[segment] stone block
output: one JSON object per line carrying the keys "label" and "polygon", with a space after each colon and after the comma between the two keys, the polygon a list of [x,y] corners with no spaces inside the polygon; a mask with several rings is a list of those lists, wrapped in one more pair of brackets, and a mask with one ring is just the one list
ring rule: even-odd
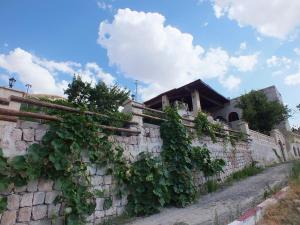
{"label": "stone block", "polygon": [[116,215],[116,207],[112,207],[106,210],[105,211],[105,216],[111,216]]}
{"label": "stone block", "polygon": [[30,221],[32,208],[30,207],[23,207],[25,208],[20,208],[18,216],[18,222],[28,222]]}
{"label": "stone block", "polygon": [[32,206],[33,198],[33,193],[27,193],[25,194],[24,194],[21,198],[20,206],[23,207],[28,206]]}
{"label": "stone block", "polygon": [[28,147],[28,144],[24,141],[17,140],[15,143],[15,148],[18,155],[23,155],[25,154]]}
{"label": "stone block", "polygon": [[93,186],[97,186],[102,184],[103,182],[103,177],[101,176],[96,175],[96,176],[91,177],[91,183]]}
{"label": "stone block", "polygon": [[112,183],[112,176],[110,175],[106,175],[108,176],[104,176],[104,184],[109,185]]}
{"label": "stone block", "polygon": [[96,174],[102,176],[106,174],[106,170],[103,168],[97,168],[97,170]]}
{"label": "stone block", "polygon": [[11,210],[13,211],[5,211],[2,215],[1,221],[1,225],[14,225],[16,222],[17,211],[15,210]]}
{"label": "stone block", "polygon": [[96,210],[95,213],[95,219],[99,219],[104,217],[105,216],[105,212],[103,211]]}
{"label": "stone block", "polygon": [[47,215],[47,205],[36,205],[38,206],[33,206],[32,210],[32,214],[33,220],[37,220],[44,219]]}
{"label": "stone block", "polygon": [[31,225],[51,225],[51,220],[40,220],[36,221],[32,221],[28,224]]}
{"label": "stone block", "polygon": [[27,187],[27,191],[29,192],[33,192],[37,191],[37,187],[38,183],[37,181],[32,181],[28,183]]}
{"label": "stone block", "polygon": [[37,129],[39,125],[39,123],[30,121],[20,121],[18,125],[19,128],[26,129],[30,129],[34,128],[32,129]]}
{"label": "stone block", "polygon": [[23,140],[28,141],[34,141],[34,129],[23,129]]}
{"label": "stone block", "polygon": [[51,204],[49,205],[48,206],[48,218],[51,218],[59,216],[59,212],[60,210],[61,204],[55,204],[57,205]]}
{"label": "stone block", "polygon": [[46,195],[45,202],[46,204],[50,204],[54,202],[55,198],[59,195],[59,192],[55,191],[50,191],[52,192],[47,192]]}
{"label": "stone block", "polygon": [[18,195],[13,194],[8,196],[7,197],[7,209],[11,210],[16,209],[18,209],[20,204],[20,196]]}
{"label": "stone block", "polygon": [[45,199],[45,192],[35,192],[34,194],[33,201],[33,205],[36,205],[43,204]]}
{"label": "stone block", "polygon": [[14,129],[11,133],[11,138],[16,141],[18,141],[22,140],[22,130],[20,129]]}
{"label": "stone block", "polygon": [[96,210],[103,210],[103,207],[104,201],[106,199],[102,198],[97,198],[96,201]]}
{"label": "stone block", "polygon": [[43,137],[46,133],[47,131],[44,129],[39,129],[35,130],[35,141],[41,141]]}
{"label": "stone block", "polygon": [[38,190],[41,191],[52,191],[53,185],[53,181],[49,180],[40,180],[38,186]]}

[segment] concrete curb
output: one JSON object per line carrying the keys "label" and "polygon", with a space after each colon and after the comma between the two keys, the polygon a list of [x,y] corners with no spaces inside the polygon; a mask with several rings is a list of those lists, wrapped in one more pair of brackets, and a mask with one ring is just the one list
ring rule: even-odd
{"label": "concrete curb", "polygon": [[255,207],[248,210],[238,219],[234,221],[227,225],[256,225],[258,221],[262,218],[266,209],[271,206],[277,203],[280,199],[284,198],[289,188],[288,186],[286,187],[285,187],[275,194],[272,197],[267,199]]}

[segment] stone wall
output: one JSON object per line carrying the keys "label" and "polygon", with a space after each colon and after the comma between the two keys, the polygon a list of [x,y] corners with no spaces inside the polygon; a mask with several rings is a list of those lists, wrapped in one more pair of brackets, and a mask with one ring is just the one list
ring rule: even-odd
{"label": "stone wall", "polygon": [[[282,152],[279,145],[276,142],[275,138],[267,135],[262,134],[258,132],[251,130],[250,129],[249,135],[250,133],[250,137],[252,140],[250,148],[252,153],[253,160],[257,161],[258,162],[262,165],[270,165],[274,163],[276,163],[283,159]],[[277,157],[279,156],[280,158]]]}
{"label": "stone wall", "polygon": [[[1,194],[8,197],[8,208],[0,217],[1,221],[0,225],[8,225],[12,224],[23,225],[39,225],[62,224],[63,206],[59,204],[54,205],[53,201],[60,192],[53,181],[48,181],[40,180],[19,188],[12,188]],[[6,122],[0,122],[0,146],[3,150],[5,157],[11,157],[26,154],[27,147],[41,140],[47,129],[47,125],[34,122],[20,121],[18,123]],[[212,143],[210,138],[206,137],[200,140],[196,139],[193,140],[193,146],[200,146],[207,145],[211,152],[213,158],[222,158],[227,162],[223,173],[215,179],[223,180],[233,172],[241,169],[245,166],[250,164],[252,160],[248,142],[238,143],[234,148],[229,144],[225,145],[220,139],[218,143]],[[159,155],[162,148],[162,141],[160,137],[160,126],[144,123],[140,128],[141,134],[137,136],[111,136],[112,141],[123,147],[125,158],[130,162],[134,161],[139,153],[145,151],[149,152],[154,155]],[[103,205],[105,198],[96,198],[96,211],[88,218],[89,224],[98,224],[106,218],[119,215],[123,212],[127,202],[126,197],[119,199],[113,194],[113,179],[110,175],[106,175],[103,169],[92,166],[88,168],[91,178],[91,182],[93,189],[105,191],[105,197],[111,197],[113,201],[113,206],[107,210],[103,210]],[[202,174],[195,172],[195,180],[197,185],[203,184],[205,180]]]}

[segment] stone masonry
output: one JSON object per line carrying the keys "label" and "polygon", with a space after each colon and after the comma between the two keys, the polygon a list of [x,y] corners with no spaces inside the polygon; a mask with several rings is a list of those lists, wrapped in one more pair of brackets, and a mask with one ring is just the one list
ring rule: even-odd
{"label": "stone masonry", "polygon": [[[17,188],[12,187],[8,190],[0,194],[7,197],[8,201],[7,210],[0,215],[0,225],[56,225],[63,224],[63,219],[64,205],[54,203],[55,198],[60,194],[60,190],[53,181],[47,180],[39,180]],[[263,165],[279,162],[272,149],[276,148],[278,152],[278,140],[281,135],[277,133],[272,137],[249,131],[245,125],[239,129],[250,134],[253,142],[241,142],[233,146],[220,140],[216,143],[212,143],[211,139],[207,137],[201,139],[195,138],[192,144],[195,146],[202,146],[206,145],[210,151],[213,158],[222,158],[227,162],[223,173],[215,177],[218,181],[222,181],[232,173],[239,170],[252,163],[253,158],[258,161]],[[47,129],[47,125],[35,122],[21,121],[17,123],[0,121],[0,147],[6,157],[11,157],[26,154],[28,148],[31,144],[40,142]],[[160,127],[156,125],[144,123],[141,117],[134,116],[132,120],[139,123],[130,128],[142,132],[136,136],[130,136],[126,133],[109,137],[115,144],[123,147],[124,151],[124,157],[130,162],[135,161],[139,153],[147,151],[154,155],[159,155],[162,149],[162,140],[160,136]],[[122,214],[127,203],[126,196],[121,199],[117,198],[113,193],[114,181],[110,175],[106,175],[104,169],[92,166],[87,169],[91,177],[91,184],[93,189],[104,191],[104,198],[96,198],[96,209],[94,213],[88,217],[88,225],[96,225],[101,223],[104,219]],[[201,173],[195,171],[194,176],[195,182],[200,187],[206,181]],[[103,209],[103,204],[106,198],[111,198],[113,201],[112,207],[106,210]],[[124,110],[134,111],[133,106],[127,105]],[[268,155],[270,160],[264,161],[260,155]],[[263,152],[257,152],[263,144]],[[88,160],[84,155],[82,160]]]}
{"label": "stone masonry", "polygon": [[[0,216],[1,220],[0,225],[50,225],[63,224],[63,205],[53,203],[55,198],[60,194],[60,190],[56,186],[53,181],[40,180],[30,183],[24,187],[12,188],[1,194],[8,197],[8,203],[7,210]],[[104,191],[105,197],[96,199],[96,209],[94,213],[88,217],[88,224],[98,224],[106,218],[122,214],[127,203],[126,197],[119,199],[113,195],[113,178],[109,175],[105,175],[104,169],[89,166],[88,171],[91,176],[91,183],[94,189]],[[27,147],[34,143],[38,143],[46,132],[48,126],[34,122],[20,121],[16,124],[11,123],[0,125],[1,132],[10,133],[7,136],[1,137],[0,144],[4,152],[5,156],[11,157],[17,155],[26,154]],[[112,141],[123,147],[125,158],[130,162],[134,161],[139,153],[143,151],[147,151],[154,155],[159,155],[162,147],[162,141],[160,137],[160,126],[144,123],[141,129],[141,135],[135,136],[111,136]],[[219,175],[218,179],[222,180],[233,172],[242,168],[251,162],[251,154],[247,143],[240,143],[234,148],[228,144],[225,150],[223,142],[212,143],[208,137],[201,140],[196,139],[192,142],[194,146],[203,146],[205,143],[211,151],[214,158],[223,158],[227,163],[225,167],[224,174]],[[113,206],[107,210],[103,210],[103,203],[106,197],[111,197],[113,200]],[[205,182],[203,175],[195,172],[195,180],[199,186]],[[13,145],[13,151],[10,150]]]}

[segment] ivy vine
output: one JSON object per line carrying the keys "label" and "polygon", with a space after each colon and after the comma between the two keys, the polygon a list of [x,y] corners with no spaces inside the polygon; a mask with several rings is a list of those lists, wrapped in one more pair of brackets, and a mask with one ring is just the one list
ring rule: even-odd
{"label": "ivy vine", "polygon": [[197,188],[196,188],[193,177],[193,171],[197,169],[204,172],[205,176],[212,176],[222,171],[225,161],[221,159],[211,159],[209,150],[205,147],[192,147],[191,142],[191,138],[188,134],[186,127],[182,123],[181,118],[175,109],[168,107],[165,111],[167,120],[161,124],[161,136],[163,140],[162,152],[160,157],[155,157],[145,153],[141,153],[138,160],[131,165],[129,178],[127,181],[129,191],[128,200],[128,211],[130,215],[146,215],[158,212],[160,208],[166,205],[173,205],[179,207],[183,207],[195,201]]}
{"label": "ivy vine", "polygon": [[[22,186],[31,181],[41,178],[54,180],[61,190],[63,194],[56,199],[56,203],[61,202],[65,203],[65,220],[67,225],[84,225],[86,216],[94,212],[96,204],[95,201],[95,194],[90,189],[90,177],[87,171],[87,166],[94,163],[98,166],[107,168],[107,172],[112,174],[117,177],[121,177],[126,173],[128,166],[126,162],[122,157],[122,149],[114,146],[108,139],[108,135],[101,129],[97,125],[92,117],[84,114],[67,114],[62,115],[62,121],[50,123],[49,129],[43,138],[40,144],[33,144],[28,149],[28,155],[12,157],[9,161],[0,154],[0,191],[6,189],[11,185]],[[86,162],[82,158],[86,154],[91,162]],[[104,207],[109,208],[112,203],[107,203]],[[0,209],[3,204],[4,200],[0,200]],[[121,181],[119,186],[122,187]]]}
{"label": "ivy vine", "polygon": [[245,134],[241,132],[237,132],[234,134],[227,134],[224,130],[221,124],[209,122],[207,114],[203,113],[204,112],[199,112],[196,117],[194,123],[195,121],[195,127],[196,133],[199,138],[203,137],[204,135],[208,135],[214,143],[217,142],[217,137],[221,138],[222,139],[224,143],[230,142],[232,146],[236,147],[235,146],[237,142],[246,140],[246,136]]}
{"label": "ivy vine", "polygon": [[[95,198],[103,193],[91,190],[90,176],[87,171],[88,166],[95,165],[102,168],[106,168],[106,172],[114,177],[115,193],[120,195],[128,194],[128,203],[127,210],[130,215],[145,215],[158,212],[160,208],[170,204],[181,208],[195,201],[197,189],[193,180],[193,173],[195,169],[202,171],[205,176],[212,176],[222,171],[225,162],[221,159],[212,160],[209,151],[206,147],[192,147],[191,139],[176,110],[172,108],[166,108],[166,121],[161,124],[161,136],[163,140],[163,149],[161,155],[156,157],[146,153],[141,153],[136,161],[130,165],[123,157],[123,149],[113,144],[109,139],[109,134],[97,126],[99,119],[83,113],[68,113],[60,114],[62,120],[58,122],[51,122],[47,131],[40,144],[33,144],[28,149],[28,154],[14,157],[9,160],[0,153],[0,191],[5,191],[10,185],[22,186],[29,182],[40,178],[54,180],[63,194],[56,199],[56,203],[61,202],[65,204],[64,216],[67,225],[84,225],[86,216],[94,212],[95,208]],[[0,211],[6,209],[7,199],[3,196],[0,200]],[[112,207],[112,198],[105,198],[104,209]],[[84,157],[88,157],[89,161],[83,160]]]}

